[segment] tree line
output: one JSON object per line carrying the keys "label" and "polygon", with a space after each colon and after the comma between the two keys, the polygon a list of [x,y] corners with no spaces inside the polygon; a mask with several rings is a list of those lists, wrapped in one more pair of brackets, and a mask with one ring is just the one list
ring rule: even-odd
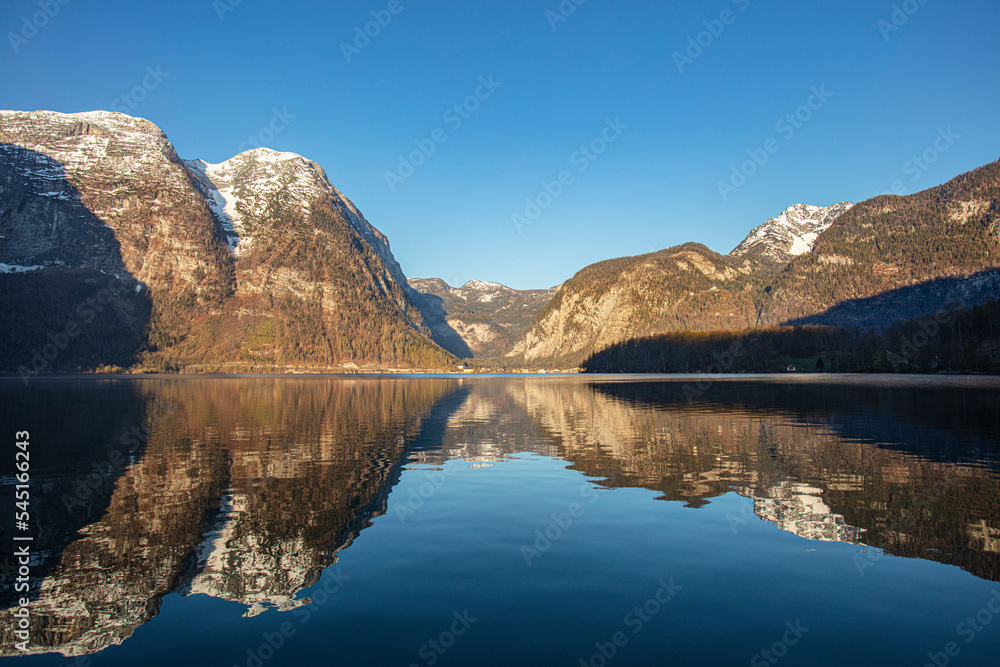
{"label": "tree line", "polygon": [[779,372],[790,370],[813,372],[910,373],[958,372],[971,373],[1000,373],[1000,302],[992,300],[974,307],[954,306],[934,314],[900,322],[884,330],[869,330],[817,325],[760,327],[735,331],[679,331],[617,343],[593,354],[581,366],[590,373]]}

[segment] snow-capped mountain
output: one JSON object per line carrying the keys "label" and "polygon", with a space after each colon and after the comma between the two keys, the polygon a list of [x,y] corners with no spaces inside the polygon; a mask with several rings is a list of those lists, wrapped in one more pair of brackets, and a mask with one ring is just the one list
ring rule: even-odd
{"label": "snow-capped mountain", "polygon": [[[456,288],[436,279],[407,281],[383,236],[332,183],[319,165],[296,154],[257,148],[216,164],[180,158],[162,130],[147,120],[106,112],[78,113],[0,111],[0,306],[19,317],[0,321],[0,369],[30,374],[110,365],[147,370],[329,370],[361,367],[438,369],[455,367],[458,357],[503,357],[561,368],[579,363],[591,353],[629,339],[680,330],[729,330],[789,322],[878,328],[958,302],[977,304],[995,294],[1000,274],[995,193],[999,163],[990,164],[923,193],[822,207],[796,204],[754,230],[726,256],[694,243],[586,266],[558,289],[521,291],[478,279]],[[68,340],[68,348],[46,358],[40,352],[49,335]]]}
{"label": "snow-capped mountain", "polygon": [[[33,356],[31,342],[65,326],[58,312],[73,309],[113,277],[111,315],[86,328],[81,336],[106,363],[170,368],[189,364],[341,367],[345,364],[400,366],[444,367],[454,360],[429,340],[412,291],[385,238],[331,182],[319,165],[298,155],[258,148],[217,164],[179,158],[165,134],[151,121],[111,112],[64,113],[0,111],[0,275],[25,282],[12,291],[25,296],[28,310],[38,309],[37,331],[13,332],[7,342],[15,350],[0,366],[28,368]],[[37,371],[90,365],[91,361],[70,351]],[[31,293],[64,294],[67,303],[40,303]]]}
{"label": "snow-capped mountain", "polygon": [[318,200],[328,201],[340,214],[376,251],[385,263],[394,281],[406,288],[407,282],[389,247],[387,238],[366,220],[353,204],[331,183],[322,167],[310,160],[292,152],[279,152],[266,148],[257,148],[242,153],[219,164],[209,164],[202,160],[184,161],[196,180],[196,186],[201,191],[225,233],[231,252],[238,257],[240,245],[245,249],[253,244],[253,236],[244,217],[250,211],[259,215],[267,210],[269,203],[280,197],[288,207],[304,218],[308,216],[310,204]]}
{"label": "snow-capped mountain", "polygon": [[819,235],[831,226],[835,220],[854,205],[850,202],[842,202],[828,207],[813,206],[805,204],[797,204],[788,208],[779,215],[756,227],[730,254],[739,257],[752,253],[759,257],[786,263],[793,257],[805,254],[811,251]]}
{"label": "snow-capped mountain", "polygon": [[492,301],[502,294],[510,294],[516,291],[501,284],[492,282],[476,280],[470,280],[453,292],[469,301],[488,302]]}
{"label": "snow-capped mountain", "polygon": [[489,303],[500,297],[507,297],[522,292],[532,293],[541,292],[546,292],[550,290],[515,290],[499,283],[477,280],[471,280],[459,287],[452,287],[443,280],[435,278],[428,279],[413,279],[409,281],[412,287],[422,292],[432,292],[446,294],[471,302]]}

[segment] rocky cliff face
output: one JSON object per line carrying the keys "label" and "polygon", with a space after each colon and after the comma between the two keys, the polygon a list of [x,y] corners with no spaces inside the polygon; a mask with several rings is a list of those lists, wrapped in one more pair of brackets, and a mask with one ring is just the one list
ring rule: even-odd
{"label": "rocky cliff face", "polygon": [[240,154],[220,164],[209,164],[201,160],[184,161],[195,180],[195,186],[205,197],[219,225],[224,230],[232,255],[239,257],[240,245],[245,251],[253,246],[253,223],[276,202],[300,217],[308,217],[312,202],[321,201],[329,203],[345,222],[371,245],[385,265],[384,281],[393,281],[405,288],[407,281],[390,250],[387,238],[370,224],[348,199],[335,188],[319,165],[294,153],[281,153],[265,148],[258,148]]}
{"label": "rocky cliff face", "polygon": [[409,284],[418,294],[417,298],[426,323],[433,329],[435,342],[461,358],[482,357],[498,357],[507,353],[543,307],[559,291],[559,286],[544,290],[515,290],[497,283],[473,280],[456,289],[440,279],[410,279]]}
{"label": "rocky cliff face", "polygon": [[[5,349],[1,366],[24,372],[94,366],[109,361],[153,369],[338,367],[344,364],[435,367],[450,366],[453,359],[429,340],[409,286],[384,237],[330,182],[319,165],[295,155],[256,148],[217,165],[180,159],[162,131],[148,121],[114,113],[0,112],[0,279],[12,296],[0,304],[0,312],[17,312],[28,331],[0,330]],[[102,340],[100,322],[77,322],[80,300],[100,294],[126,334]],[[71,322],[76,332],[57,355],[34,355],[50,333],[59,334]],[[54,296],[82,291],[74,300]]]}
{"label": "rocky cliff face", "polygon": [[40,266],[53,269],[94,268],[106,273],[128,273],[132,278],[159,292],[174,292],[189,288],[199,291],[204,283],[224,282],[227,269],[218,252],[223,246],[206,202],[193,190],[190,175],[163,132],[149,121],[109,112],[71,114],[0,111],[0,185],[1,256],[6,263]]}
{"label": "rocky cliff face", "polygon": [[852,206],[848,201],[828,207],[797,205],[752,231],[730,255],[722,256],[698,244],[686,244],[655,253],[606,261],[586,267],[564,285],[508,354],[532,363],[578,364],[591,353],[623,340],[673,331],[735,329],[757,326],[804,323],[883,328],[901,320],[928,314],[954,303],[973,306],[1000,293],[1000,163],[992,163],[939,187],[905,197],[883,196]]}
{"label": "rocky cliff face", "polygon": [[936,188],[905,197],[882,196],[852,206],[848,201],[826,207],[795,205],[754,230],[727,256],[692,243],[641,256],[611,260],[586,267],[559,289],[520,291],[476,280],[456,289],[436,279],[407,282],[383,235],[330,182],[320,166],[295,154],[254,149],[219,164],[181,160],[162,131],[149,121],[107,111],[77,114],[2,111],[0,115],[0,368],[29,377],[41,371],[91,369],[107,364],[149,370],[332,370],[358,366],[445,369],[462,357],[500,357],[533,365],[578,365],[591,353],[626,339],[685,329],[716,330],[798,322],[879,328],[960,302],[972,306],[1000,293],[1000,163],[993,163]]}

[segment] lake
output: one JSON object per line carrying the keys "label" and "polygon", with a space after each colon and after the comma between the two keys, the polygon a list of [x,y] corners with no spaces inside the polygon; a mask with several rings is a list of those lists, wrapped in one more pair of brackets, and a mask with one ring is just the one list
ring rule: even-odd
{"label": "lake", "polygon": [[[0,663],[23,665],[233,665],[591,665],[980,665],[1000,663],[1000,384],[997,378],[854,376],[450,376],[411,377],[217,377],[71,378],[0,382],[0,424],[5,442],[0,503],[4,539]],[[20,529],[15,522],[17,431],[30,433],[30,520]],[[17,550],[27,544],[31,553],[25,593],[16,593]],[[29,656],[16,648],[24,624]]]}

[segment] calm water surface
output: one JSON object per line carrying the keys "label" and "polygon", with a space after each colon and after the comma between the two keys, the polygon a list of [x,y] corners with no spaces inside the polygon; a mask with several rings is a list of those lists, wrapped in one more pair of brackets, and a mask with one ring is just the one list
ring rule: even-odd
{"label": "calm water surface", "polygon": [[[169,378],[0,381],[2,573],[0,597],[0,662],[21,665],[208,665],[256,667],[286,665],[1000,665],[1000,382],[993,379],[779,377],[728,379],[586,377],[268,378]],[[14,431],[30,430],[32,553],[29,656],[14,648]]]}

